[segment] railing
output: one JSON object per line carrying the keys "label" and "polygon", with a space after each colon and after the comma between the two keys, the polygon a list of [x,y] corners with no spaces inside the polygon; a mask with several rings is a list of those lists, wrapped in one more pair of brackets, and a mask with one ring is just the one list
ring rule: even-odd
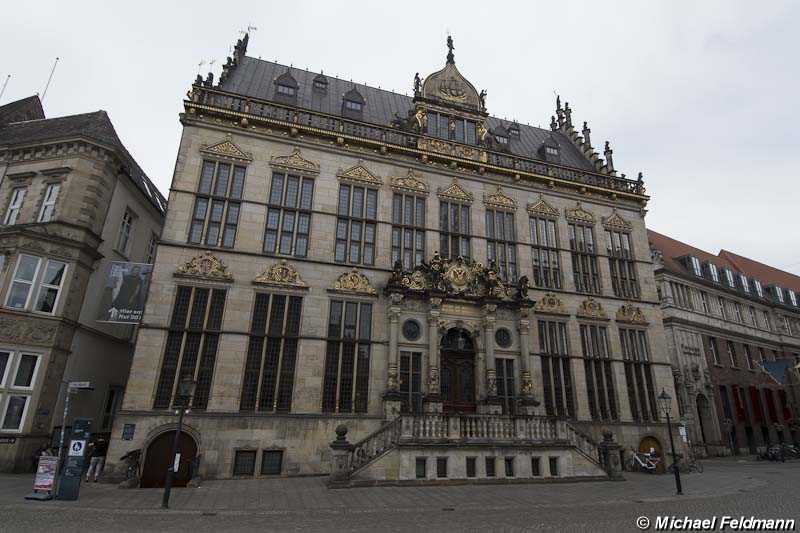
{"label": "railing", "polygon": [[599,464],[603,465],[603,459],[601,447],[594,439],[579,429],[568,422],[564,422],[567,439],[585,456],[591,460]]}
{"label": "railing", "polygon": [[631,194],[644,195],[644,190],[641,182],[620,177],[568,168],[533,159],[491,151],[482,146],[473,146],[446,140],[437,139],[387,126],[375,125],[317,112],[300,109],[264,100],[224,92],[210,87],[194,86],[189,100],[185,102],[187,109],[202,107],[212,108],[237,115],[241,118],[262,119],[291,128],[305,128],[339,137],[346,136],[403,148],[431,150],[451,158],[467,160],[502,168]]}
{"label": "railing", "polygon": [[383,426],[368,436],[354,444],[351,454],[350,468],[351,472],[355,472],[373,461],[383,454],[396,446],[399,440],[400,434],[400,418],[396,418]]}
{"label": "railing", "polygon": [[556,420],[546,417],[534,417],[499,415],[453,414],[422,413],[424,414],[402,415],[403,425],[400,437],[402,441],[412,442],[435,441],[449,441],[463,443],[483,443],[491,441],[522,442],[552,442],[560,439]]}

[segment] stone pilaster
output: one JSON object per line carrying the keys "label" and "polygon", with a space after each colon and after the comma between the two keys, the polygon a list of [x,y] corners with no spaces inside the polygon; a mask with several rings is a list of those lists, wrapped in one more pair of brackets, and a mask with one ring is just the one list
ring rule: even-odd
{"label": "stone pilaster", "polygon": [[441,298],[431,298],[430,303],[430,311],[428,319],[429,331],[429,346],[427,376],[427,392],[425,396],[424,409],[427,412],[442,412],[442,402],[440,394],[440,368],[439,335],[440,311],[442,302]]}
{"label": "stone pilaster", "polygon": [[485,380],[486,382],[486,405],[481,409],[487,413],[500,413],[502,409],[499,398],[497,396],[496,371],[496,366],[494,344],[494,333],[496,322],[495,311],[496,313],[496,305],[492,304],[488,304],[484,306],[484,316],[482,320],[482,324],[484,331],[485,366],[486,370]]}
{"label": "stone pilaster", "polygon": [[384,396],[384,418],[391,419],[399,415],[401,402],[399,390],[398,363],[398,337],[400,309],[399,304],[403,296],[398,294],[394,294],[390,296],[390,306],[388,311],[389,333],[386,392]]}
{"label": "stone pilaster", "polygon": [[518,325],[522,379],[520,399],[520,406],[523,412],[521,414],[533,415],[535,407],[540,404],[535,399],[533,392],[533,381],[530,362],[531,360],[529,348],[529,344],[530,322],[528,318],[530,312],[526,307],[520,310],[520,317]]}

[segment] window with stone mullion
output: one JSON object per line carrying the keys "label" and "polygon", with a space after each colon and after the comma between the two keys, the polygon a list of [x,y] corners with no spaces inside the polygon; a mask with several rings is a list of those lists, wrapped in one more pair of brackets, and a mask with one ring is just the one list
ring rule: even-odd
{"label": "window with stone mullion", "polygon": [[418,352],[401,351],[400,356],[399,381],[399,388],[401,400],[401,412],[405,413],[414,412],[422,412],[421,371],[421,364],[422,354]]}
{"label": "window with stone mullion", "polygon": [[268,201],[267,216],[263,252],[305,257],[308,252],[314,181],[310,178],[274,172],[273,174]]}
{"label": "window with stone mullion", "polygon": [[576,290],[583,293],[602,294],[595,244],[592,227],[578,224],[569,224],[568,227],[573,273]]}
{"label": "window with stone mullion", "polygon": [[508,212],[499,210],[487,209],[486,214],[487,257],[490,262],[495,260],[500,278],[507,282],[514,282],[517,278],[517,254],[513,212]]}
{"label": "window with stone mullion", "polygon": [[561,272],[559,259],[558,244],[555,221],[548,219],[531,217],[529,220],[531,245],[532,263],[533,285],[537,287],[561,289]]}
{"label": "window with stone mullion", "polygon": [[575,419],[576,413],[568,350],[566,323],[551,321],[538,321],[538,327],[540,350],[540,358],[542,367],[545,410],[548,416],[567,416]]}
{"label": "window with stone mullion", "polygon": [[391,248],[392,252],[392,265],[400,259],[404,269],[410,269],[422,263],[425,258],[425,197],[396,192],[393,196],[392,225]]}
{"label": "window with stone mullion", "polygon": [[[636,270],[636,264],[633,260],[633,254],[629,234],[622,232],[606,230],[605,235],[612,285],[615,296],[638,299],[640,294]],[[684,300],[689,300],[684,293]]]}
{"label": "window with stone mullion", "polygon": [[337,213],[335,256],[335,261],[370,265],[374,265],[375,251],[377,206],[377,190],[345,184],[341,184],[339,190],[339,197]]}
{"label": "window with stone mullion", "polygon": [[612,374],[610,355],[610,348],[606,328],[602,326],[581,324],[580,330],[584,361],[584,369],[586,374],[590,412],[592,417],[598,419],[618,419],[615,389]]}
{"label": "window with stone mullion", "polygon": [[189,233],[188,242],[230,248],[234,246],[241,206],[246,171],[245,167],[211,161],[204,161],[202,167]]}
{"label": "window with stone mullion", "polygon": [[296,364],[300,317],[302,308],[302,298],[298,296],[290,296],[275,294],[257,293],[254,304],[249,341],[240,401],[240,411],[287,412],[291,410],[294,375]]}
{"label": "window with stone mullion", "polygon": [[172,405],[177,382],[187,376],[196,381],[195,393],[191,404],[194,409],[205,409],[209,397],[218,345],[226,294],[225,290],[200,287],[178,286],[160,372],[156,390],[154,409],[166,409]]}
{"label": "window with stone mullion", "polygon": [[342,413],[366,413],[368,406],[369,373],[371,342],[371,328],[372,304],[340,301],[331,301],[328,328],[328,340],[326,344],[326,357],[323,374],[322,411]]}
{"label": "window with stone mullion", "polygon": [[470,207],[459,203],[442,201],[440,204],[440,244],[439,251],[442,257],[449,258],[463,257],[467,259],[471,256],[470,223]]}
{"label": "window with stone mullion", "polygon": [[658,421],[659,417],[655,393],[655,385],[650,361],[649,344],[645,331],[620,328],[619,332],[624,361],[629,400],[633,418],[637,421]]}

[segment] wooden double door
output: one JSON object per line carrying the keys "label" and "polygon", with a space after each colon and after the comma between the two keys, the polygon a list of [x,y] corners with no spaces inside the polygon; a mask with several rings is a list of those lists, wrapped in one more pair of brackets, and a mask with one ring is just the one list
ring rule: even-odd
{"label": "wooden double door", "polygon": [[472,353],[443,351],[441,355],[441,392],[444,412],[457,412],[474,413],[476,409],[474,354]]}
{"label": "wooden double door", "polygon": [[[156,437],[148,446],[141,478],[141,488],[163,488],[167,470],[170,465],[172,448],[176,432],[168,431]],[[190,464],[197,456],[197,447],[193,437],[182,431],[179,446],[179,467],[173,478],[173,487],[185,487],[190,479]]]}

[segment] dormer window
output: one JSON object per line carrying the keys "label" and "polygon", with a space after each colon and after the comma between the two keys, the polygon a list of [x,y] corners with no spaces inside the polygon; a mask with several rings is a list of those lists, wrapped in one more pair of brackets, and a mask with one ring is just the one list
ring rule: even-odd
{"label": "dormer window", "polygon": [[750,290],[749,281],[746,275],[740,273],[739,276],[740,284],[742,288],[742,289],[745,293],[750,294]]}
{"label": "dormer window", "polygon": [[714,282],[719,283],[719,275],[717,267],[712,263],[707,263],[707,268],[709,275],[709,276]]}
{"label": "dormer window", "polygon": [[508,130],[509,136],[515,138],[519,138],[520,136],[520,130],[517,124],[515,123],[510,126]]}
{"label": "dormer window", "polygon": [[499,135],[495,135],[495,138],[497,142],[503,145],[508,145],[509,138],[505,136]]}
{"label": "dormer window", "polygon": [[733,273],[730,269],[725,269],[723,270],[725,277],[726,281],[729,287],[731,288],[735,288],[735,283]]}
{"label": "dormer window", "polygon": [[787,290],[788,296],[789,294],[789,299],[793,307],[798,307],[798,300],[795,291],[791,290]]}
{"label": "dormer window", "polygon": [[784,303],[785,301],[782,289],[778,286],[773,286],[773,291],[779,303]]}
{"label": "dormer window", "polygon": [[538,149],[539,154],[546,162],[559,163],[560,161],[560,150],[559,145],[552,133],[551,134]]}
{"label": "dormer window", "polygon": [[364,98],[354,86],[353,88],[343,95],[342,108],[342,114],[346,117],[357,119],[363,119],[363,110],[366,104],[366,100]]}
{"label": "dormer window", "polygon": [[327,82],[320,81],[318,80],[314,80],[313,85],[315,89],[327,90],[327,86],[328,86]]}
{"label": "dormer window", "polygon": [[753,284],[755,288],[757,294],[760,298],[764,297],[762,285],[760,281],[758,280],[753,280]]}
{"label": "dormer window", "polygon": [[345,104],[346,109],[347,109],[360,112],[363,108],[362,104],[358,102],[347,100],[346,99]]}
{"label": "dormer window", "polygon": [[292,87],[282,85],[278,85],[277,88],[278,93],[281,94],[293,97],[296,93],[295,89]]}
{"label": "dormer window", "polygon": [[691,256],[690,257],[690,263],[692,271],[696,276],[701,277],[702,275],[701,265],[699,260],[697,257]]}
{"label": "dormer window", "polygon": [[274,82],[275,86],[275,96],[277,100],[289,104],[295,104],[299,85],[292,75],[288,68],[284,73],[276,78]]}
{"label": "dormer window", "polygon": [[558,157],[559,153],[558,148],[554,147],[546,147],[546,154],[554,157]]}

